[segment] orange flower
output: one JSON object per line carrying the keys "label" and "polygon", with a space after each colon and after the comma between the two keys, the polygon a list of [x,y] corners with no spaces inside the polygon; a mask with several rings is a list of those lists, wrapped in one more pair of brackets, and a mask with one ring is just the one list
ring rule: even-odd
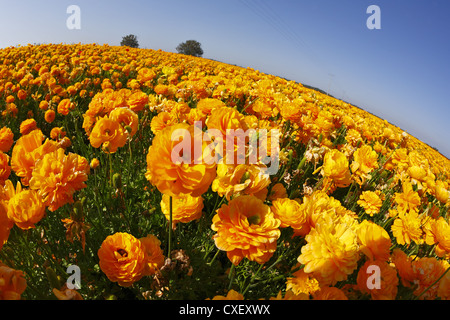
{"label": "orange flower", "polygon": [[274,201],[275,200],[281,198],[286,198],[288,197],[286,189],[281,183],[278,183],[274,184],[269,195],[268,196],[268,200]]}
{"label": "orange flower", "polygon": [[52,291],[58,300],[64,300],[62,301],[69,300],[83,300],[83,299],[80,293],[79,293],[74,289],[68,289],[66,284],[59,290],[55,288],[54,287]]}
{"label": "orange flower", "polygon": [[99,262],[100,269],[104,272],[110,281],[115,282],[122,286],[127,287],[131,286],[134,282],[139,281],[145,274],[147,266],[147,260],[146,251],[143,243],[130,234],[119,232],[107,237],[103,242],[98,252]]}
{"label": "orange flower", "polygon": [[89,164],[86,159],[74,153],[64,154],[64,149],[59,149],[55,151],[47,154],[36,164],[31,176],[30,185],[31,189],[38,190],[49,210],[54,211],[65,204],[74,202],[73,195],[76,191],[86,187],[86,183],[89,171]]}
{"label": "orange flower", "polygon": [[3,246],[7,241],[8,240],[11,228],[14,226],[14,222],[9,219],[7,213],[7,203],[6,199],[2,199],[2,195],[3,191],[1,185],[0,188],[0,250],[1,250]]}
{"label": "orange flower", "polygon": [[[187,223],[191,221],[199,219],[202,215],[202,210],[204,206],[202,197],[193,197],[188,194],[182,194],[173,197],[172,202],[172,223],[174,227],[178,222]],[[161,202],[161,209],[163,213],[169,221],[170,209],[170,195],[163,194]]]}
{"label": "orange flower", "polygon": [[45,215],[45,206],[37,191],[33,190],[22,190],[22,185],[18,182],[15,190],[11,181],[7,180],[4,187],[8,190],[7,211],[8,218],[16,224],[20,228],[24,230],[32,228],[35,228],[35,224],[39,222]]}
{"label": "orange flower", "polygon": [[68,115],[69,111],[73,109],[76,106],[69,100],[71,99],[64,99],[60,101],[57,107],[57,112],[63,115]]}
{"label": "orange flower", "polygon": [[161,244],[160,240],[156,236],[152,235],[147,235],[147,237],[141,238],[138,240],[143,244],[147,259],[146,260],[146,268],[145,275],[152,275],[163,266],[165,258],[164,257],[163,252],[160,246]]}
{"label": "orange flower", "polygon": [[100,164],[99,160],[97,158],[93,158],[90,163],[91,170],[92,169],[96,169]]}
{"label": "orange flower", "polygon": [[27,285],[26,280],[22,271],[16,270],[9,267],[4,264],[0,260],[0,300],[20,300],[22,294],[25,290]]}
{"label": "orange flower", "polygon": [[413,256],[407,256],[405,252],[400,249],[394,249],[391,258],[393,264],[397,270],[399,276],[403,286],[410,287],[412,282],[413,282],[415,277],[414,272],[412,268],[412,264]]}
{"label": "orange flower", "polygon": [[55,151],[58,147],[57,142],[47,139],[43,144],[44,137],[43,133],[38,129],[37,129],[24,136],[20,137],[13,148],[11,160],[11,168],[21,179],[21,181],[24,186],[28,186],[32,175],[32,172],[38,160],[42,158],[46,154]]}
{"label": "orange flower", "polygon": [[[194,149],[195,145],[201,146],[201,154],[206,149],[207,145],[205,141],[199,142],[198,137],[194,137],[194,127],[187,124],[175,124],[162,130],[156,134],[149,149],[147,156],[147,168],[146,177],[152,184],[156,186],[161,193],[175,196],[181,193],[189,194],[196,198],[207,191],[216,175],[216,167],[215,163],[209,164],[198,158]],[[179,150],[179,145],[183,147],[178,153],[174,149]],[[172,139],[172,135],[177,136],[176,138]],[[183,139],[179,142],[178,137]],[[176,159],[171,159],[173,155]],[[178,133],[182,134],[177,137]]]}
{"label": "orange flower", "polygon": [[0,152],[0,186],[2,186],[8,178],[11,172],[11,168],[8,163],[9,163],[9,156],[1,151]]}
{"label": "orange flower", "polygon": [[110,119],[115,121],[120,124],[126,130],[124,131],[128,133],[129,137],[133,137],[137,131],[138,130],[139,122],[138,116],[135,112],[130,109],[126,107],[121,107],[113,110],[111,112],[109,116]]}
{"label": "orange flower", "polygon": [[320,288],[321,289],[314,294],[313,295],[313,300],[348,300],[348,298],[345,294],[344,291],[336,287],[333,287],[325,286]]}
{"label": "orange flower", "polygon": [[[361,292],[369,294],[373,300],[394,300],[397,294],[399,281],[396,270],[385,261],[373,260],[367,260],[358,272],[357,279],[357,287]],[[372,270],[368,268],[374,268]]]}
{"label": "orange flower", "polygon": [[4,152],[8,152],[11,148],[14,142],[14,135],[11,129],[5,126],[0,129],[0,151]]}
{"label": "orange flower", "polygon": [[52,123],[55,119],[56,115],[54,110],[50,109],[46,111],[44,117],[45,117],[45,121],[48,123]]}
{"label": "orange flower", "polygon": [[58,141],[65,137],[66,135],[66,133],[64,127],[53,127],[50,133],[50,138],[54,140]]}
{"label": "orange flower", "polygon": [[89,140],[94,148],[98,148],[106,143],[107,143],[108,147],[105,151],[109,153],[115,153],[119,147],[122,147],[126,144],[127,138],[126,132],[118,122],[105,116],[105,117],[99,119],[95,124],[93,129],[89,136]]}
{"label": "orange flower", "polygon": [[209,115],[210,115],[213,110],[217,108],[226,107],[225,103],[220,100],[212,98],[206,98],[198,101],[196,108],[204,114]]}
{"label": "orange flower", "polygon": [[376,192],[370,191],[363,191],[357,203],[358,204],[364,209],[366,214],[368,214],[372,217],[375,214],[379,213],[382,203],[382,201]]}
{"label": "orange flower", "polygon": [[141,91],[137,91],[133,93],[127,98],[127,102],[129,106],[132,111],[137,112],[142,111],[149,101],[149,98],[147,94]]}
{"label": "orange flower", "polygon": [[232,289],[230,290],[229,290],[226,296],[221,295],[217,295],[212,298],[212,300],[244,300],[244,299],[243,295],[236,291]]}
{"label": "orange flower", "polygon": [[217,214],[213,217],[211,229],[217,232],[213,237],[216,245],[219,249],[227,252],[227,256],[234,265],[238,265],[240,261],[244,258],[263,264],[272,256],[276,249],[277,245],[277,240],[281,233],[279,229],[280,221],[275,218],[269,207],[260,200],[253,196],[244,195],[235,198],[230,201],[228,205],[224,204],[217,210]]}
{"label": "orange flower", "polygon": [[443,278],[439,281],[439,286],[437,292],[437,296],[443,300],[450,300],[450,273],[448,270],[447,272]]}
{"label": "orange flower", "polygon": [[37,129],[37,125],[36,121],[32,118],[31,119],[27,119],[23,121],[20,125],[20,133],[23,135],[25,135],[36,129]]}
{"label": "orange flower", "polygon": [[228,200],[233,196],[236,196],[242,194],[253,195],[264,201],[268,191],[267,187],[270,183],[270,178],[268,174],[264,173],[264,166],[255,165],[239,164],[239,165],[219,163],[217,167],[217,175],[212,185],[212,190],[221,196],[225,195]]}
{"label": "orange flower", "polygon": [[414,273],[414,283],[416,286],[414,292],[413,292],[415,296],[420,296],[420,300],[432,300],[436,299],[441,280],[437,281],[446,271],[450,266],[449,262],[445,260],[438,260],[434,257],[424,257],[414,260],[412,263],[412,269]]}
{"label": "orange flower", "polygon": [[287,198],[280,198],[272,202],[272,206],[271,209],[275,217],[281,221],[280,228],[291,227],[294,231],[294,236],[303,235],[303,231],[307,222],[306,211],[302,210],[301,205],[298,201]]}
{"label": "orange flower", "polygon": [[166,127],[170,126],[177,123],[178,122],[177,120],[171,113],[162,111],[164,112],[161,112],[156,116],[152,118],[150,126],[151,129],[154,134]]}
{"label": "orange flower", "polygon": [[389,259],[391,242],[389,235],[385,229],[378,225],[365,219],[362,223],[360,223],[357,229],[358,240],[360,244],[360,250],[371,260],[375,260],[386,261]]}

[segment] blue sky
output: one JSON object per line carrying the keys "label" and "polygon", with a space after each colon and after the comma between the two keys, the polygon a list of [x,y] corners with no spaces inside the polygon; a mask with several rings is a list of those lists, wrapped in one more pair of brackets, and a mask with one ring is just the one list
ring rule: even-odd
{"label": "blue sky", "polygon": [[[290,0],[170,0],[158,1],[74,0],[8,1],[0,0],[0,48],[13,45],[33,43],[93,43],[119,45],[123,35],[136,34],[140,47],[176,52],[176,46],[183,41],[194,39],[200,42],[204,51],[204,57],[258,70],[317,87],[389,121],[437,149],[450,159],[450,101],[447,96],[450,91],[450,27],[447,22],[450,5],[449,0]],[[69,30],[66,26],[67,15],[66,10],[69,5],[78,5],[81,10],[81,30]],[[381,10],[381,30],[369,30],[365,24],[369,16],[366,12],[368,5],[378,5]]]}

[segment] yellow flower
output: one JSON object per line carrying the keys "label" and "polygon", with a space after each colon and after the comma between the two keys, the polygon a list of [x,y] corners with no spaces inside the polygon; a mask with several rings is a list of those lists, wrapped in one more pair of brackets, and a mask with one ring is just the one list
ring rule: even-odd
{"label": "yellow flower", "polygon": [[391,227],[392,232],[398,244],[402,245],[406,244],[410,245],[411,241],[413,241],[418,244],[423,243],[422,234],[421,223],[421,219],[416,211],[405,212],[407,213],[400,212],[399,217],[395,219],[393,224]]}
{"label": "yellow flower", "polygon": [[378,214],[380,210],[382,203],[382,201],[376,192],[370,191],[363,191],[357,203],[358,204],[364,209],[366,214],[368,214],[372,217],[374,214]]}
{"label": "yellow flower", "polygon": [[349,163],[347,157],[342,153],[336,149],[332,149],[325,154],[322,168],[322,172],[323,176],[332,179],[338,188],[347,187],[351,182],[351,176],[349,168]]}
{"label": "yellow flower", "polygon": [[435,250],[436,255],[440,257],[450,257],[450,226],[448,222],[444,219],[445,218],[441,216],[437,219],[428,218],[424,226],[425,236],[425,240],[426,244],[431,245],[436,245]]}
{"label": "yellow flower", "polygon": [[[312,274],[305,273],[303,269],[300,269],[292,274],[294,277],[288,277],[286,283],[286,291],[292,291],[295,295],[304,294],[310,295],[320,290],[319,282],[314,277]],[[297,267],[300,265],[298,264],[295,266]]]}
{"label": "yellow flower", "polygon": [[416,209],[420,204],[420,198],[417,192],[413,191],[411,183],[408,181],[404,181],[402,185],[403,192],[401,193],[395,193],[394,200],[397,204],[398,204],[397,209],[400,213],[405,213],[409,211],[415,211]]}
{"label": "yellow flower", "polygon": [[294,236],[303,235],[303,232],[307,223],[306,213],[302,208],[300,203],[296,200],[292,200],[288,198],[280,198],[272,202],[272,205],[271,209],[275,217],[281,221],[280,228],[291,227],[294,231]]}
{"label": "yellow flower", "polygon": [[357,229],[358,241],[360,245],[360,251],[364,253],[370,260],[375,260],[386,261],[390,258],[390,253],[391,241],[389,235],[385,229],[378,225],[365,219],[362,223],[360,223]]}
{"label": "yellow flower", "polygon": [[8,178],[11,172],[11,168],[8,163],[9,163],[9,156],[1,151],[0,152],[0,185],[1,187]]}
{"label": "yellow flower", "polygon": [[[182,194],[173,197],[172,202],[172,223],[174,227],[178,222],[187,223],[191,221],[196,220],[200,218],[202,214],[202,210],[204,206],[202,197],[193,197],[188,194]],[[161,209],[163,213],[169,221],[170,209],[170,195],[163,194],[161,202]]]}
{"label": "yellow flower", "polygon": [[15,223],[20,228],[24,230],[32,228],[35,228],[35,224],[39,222],[45,215],[45,206],[37,191],[33,190],[23,190],[19,181],[15,189],[11,181],[7,180],[5,184],[6,198],[5,202],[8,219]]}
{"label": "yellow flower", "polygon": [[281,234],[279,229],[280,221],[274,217],[269,207],[256,197],[247,195],[243,195],[233,199],[227,204],[222,205],[217,211],[217,214],[213,217],[211,229],[217,232],[213,237],[216,245],[219,249],[227,252],[227,256],[234,265],[238,265],[243,258],[262,264],[269,260],[275,251],[277,246],[277,240]]}
{"label": "yellow flower", "polygon": [[369,145],[365,145],[355,151],[353,155],[353,161],[350,167],[353,174],[356,182],[361,185],[368,179],[372,176],[370,174],[374,169],[378,168],[378,155]]}
{"label": "yellow flower", "polygon": [[122,107],[112,110],[109,116],[110,119],[113,120],[122,125],[122,126],[128,134],[129,137],[133,137],[137,131],[138,129],[139,124],[139,120],[138,116],[135,112],[130,109],[126,107]]}
{"label": "yellow flower", "polygon": [[318,224],[305,237],[307,244],[302,247],[301,254],[297,261],[305,265],[304,272],[308,273],[312,273],[315,278],[318,279],[321,285],[333,285],[339,281],[346,280],[348,275],[352,273],[357,267],[357,263],[359,259],[359,253],[356,233],[344,223],[340,223],[335,225],[322,224]]}

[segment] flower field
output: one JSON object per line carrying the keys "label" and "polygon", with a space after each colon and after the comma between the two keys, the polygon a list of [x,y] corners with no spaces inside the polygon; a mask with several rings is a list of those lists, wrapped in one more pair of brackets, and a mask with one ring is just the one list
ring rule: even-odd
{"label": "flower field", "polygon": [[[0,299],[26,299],[95,300],[102,299],[195,300],[218,299],[273,300],[450,300],[450,230],[449,219],[450,161],[434,149],[390,123],[354,106],[294,82],[253,70],[206,59],[154,50],[91,44],[11,46],[0,51]],[[248,135],[241,141],[228,138],[229,130],[254,131],[260,144],[253,143],[255,137]],[[179,151],[181,142],[190,142],[176,155],[185,161],[173,161],[174,150]],[[241,152],[241,158],[228,150]],[[206,162],[204,154],[212,155]]]}

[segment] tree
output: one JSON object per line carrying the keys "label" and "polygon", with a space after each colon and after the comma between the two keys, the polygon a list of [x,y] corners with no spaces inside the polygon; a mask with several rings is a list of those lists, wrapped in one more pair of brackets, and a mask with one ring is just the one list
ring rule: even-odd
{"label": "tree", "polygon": [[195,40],[186,40],[188,41],[179,44],[176,48],[177,52],[182,54],[189,55],[197,57],[201,57],[203,55],[203,51],[199,42]]}
{"label": "tree", "polygon": [[137,38],[135,35],[131,34],[123,37],[121,42],[120,45],[123,46],[128,46],[132,48],[138,48],[139,46],[139,42],[138,44]]}

